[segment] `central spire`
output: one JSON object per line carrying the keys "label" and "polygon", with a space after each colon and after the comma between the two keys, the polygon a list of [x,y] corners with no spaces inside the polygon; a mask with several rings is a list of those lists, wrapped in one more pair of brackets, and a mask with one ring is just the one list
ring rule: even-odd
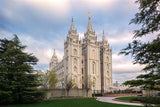
{"label": "central spire", "polygon": [[89,30],[89,32],[93,32],[91,21],[90,15],[90,11],[88,15],[89,17],[88,25],[87,29],[87,33]]}
{"label": "central spire", "polygon": [[75,29],[73,21],[73,17],[72,20],[70,31],[74,31]]}

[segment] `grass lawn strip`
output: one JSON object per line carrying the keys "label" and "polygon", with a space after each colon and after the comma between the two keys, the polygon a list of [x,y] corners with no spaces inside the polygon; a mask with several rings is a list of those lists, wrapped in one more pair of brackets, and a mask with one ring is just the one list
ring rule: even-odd
{"label": "grass lawn strip", "polygon": [[54,100],[49,100],[42,102],[44,103],[36,104],[27,104],[19,105],[5,106],[8,107],[139,107],[139,106],[123,105],[119,104],[115,104],[103,102],[97,101],[96,99],[92,98],[86,98],[82,99],[70,99]]}
{"label": "grass lawn strip", "polygon": [[135,96],[129,96],[125,97],[119,97],[114,99],[114,100],[122,102],[126,102],[139,103],[138,101],[131,101],[132,98],[135,98]]}

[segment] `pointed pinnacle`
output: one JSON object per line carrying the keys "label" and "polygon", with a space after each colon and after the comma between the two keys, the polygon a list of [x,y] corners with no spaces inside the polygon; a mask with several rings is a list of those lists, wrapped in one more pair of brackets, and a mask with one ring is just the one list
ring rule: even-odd
{"label": "pointed pinnacle", "polygon": [[105,38],[104,29],[103,32],[102,40],[105,41]]}
{"label": "pointed pinnacle", "polygon": [[70,30],[75,30],[73,21],[73,17],[72,19],[72,22]]}
{"label": "pointed pinnacle", "polygon": [[72,23],[73,21],[73,16],[72,18]]}
{"label": "pointed pinnacle", "polygon": [[90,12],[89,15],[89,19],[88,24],[87,31],[89,31],[93,32],[92,26],[90,18]]}
{"label": "pointed pinnacle", "polygon": [[55,47],[54,49],[54,56],[55,54]]}

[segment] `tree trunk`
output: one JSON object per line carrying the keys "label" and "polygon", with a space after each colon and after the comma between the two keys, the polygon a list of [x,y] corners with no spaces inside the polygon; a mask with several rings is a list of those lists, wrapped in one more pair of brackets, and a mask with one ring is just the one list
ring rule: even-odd
{"label": "tree trunk", "polygon": [[69,93],[69,90],[67,90],[67,97]]}
{"label": "tree trunk", "polygon": [[86,91],[87,93],[87,97],[88,95],[88,90]]}

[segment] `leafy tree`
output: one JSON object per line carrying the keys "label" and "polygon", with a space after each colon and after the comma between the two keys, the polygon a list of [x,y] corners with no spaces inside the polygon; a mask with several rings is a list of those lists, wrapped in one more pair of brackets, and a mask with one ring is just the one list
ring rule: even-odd
{"label": "leafy tree", "polygon": [[88,95],[89,90],[91,90],[92,84],[93,84],[90,77],[86,76],[88,77],[86,77],[84,83],[85,81],[85,86],[84,87],[87,93],[87,97]]}
{"label": "leafy tree", "polygon": [[[134,39],[132,43],[129,43],[127,47],[121,50],[120,54],[128,55],[129,53],[134,59],[134,64],[140,64],[145,66],[142,70],[146,72],[146,74],[138,75],[136,80],[133,80],[127,81],[123,84],[133,86],[144,86],[144,88],[151,89],[158,89],[154,87],[158,85],[160,85],[160,32],[159,34],[160,28],[160,0],[138,0],[135,2],[139,4],[139,10],[140,10],[131,21],[130,23],[139,25],[140,27],[140,28],[134,31]],[[156,38],[147,42],[142,42],[142,40],[137,40],[141,37],[146,36],[150,36],[152,33],[153,37],[155,35]]]}
{"label": "leafy tree", "polygon": [[36,70],[38,77],[38,78],[41,84],[40,88],[44,89],[48,89],[49,88],[48,85],[48,79],[47,72],[45,73],[40,70],[38,70],[37,72]]}
{"label": "leafy tree", "polygon": [[27,47],[23,45],[22,45],[17,36],[15,34],[14,37],[12,40],[2,39],[0,39],[0,104],[19,103],[29,103],[42,101],[43,97],[43,92],[42,92],[36,89],[40,84],[38,80],[37,75],[36,76],[32,66],[36,64],[38,60],[36,57],[31,54],[25,53],[24,50]]}
{"label": "leafy tree", "polygon": [[70,90],[74,85],[73,81],[71,80],[66,84],[67,96],[68,96]]}
{"label": "leafy tree", "polygon": [[50,71],[45,72],[39,71],[37,71],[37,73],[39,77],[40,82],[42,85],[41,86],[45,89],[49,89],[54,88],[56,84],[58,81],[56,77],[56,74]]}
{"label": "leafy tree", "polygon": [[58,81],[57,77],[56,79],[56,74],[50,71],[49,72],[49,88],[54,88],[55,86]]}

